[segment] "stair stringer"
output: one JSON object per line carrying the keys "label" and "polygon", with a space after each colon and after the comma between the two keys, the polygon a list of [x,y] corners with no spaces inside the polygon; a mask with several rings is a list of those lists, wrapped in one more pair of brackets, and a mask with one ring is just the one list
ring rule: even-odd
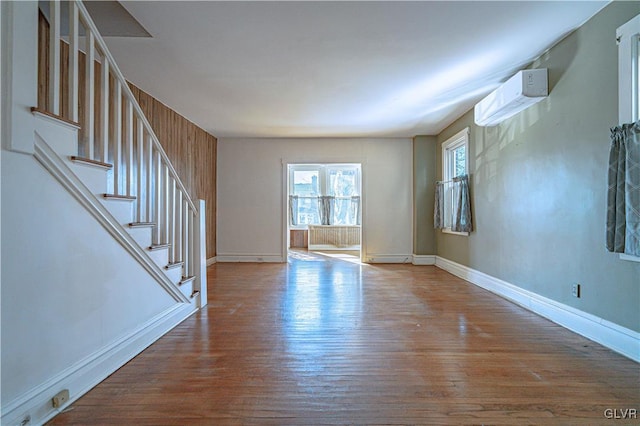
{"label": "stair stringer", "polygon": [[161,286],[168,293],[178,302],[187,303],[191,302],[182,292],[178,286],[172,282],[123,227],[111,214],[108,210],[75,175],[65,163],[45,141],[42,136],[36,131],[34,147],[34,156],[54,178],[58,180],[62,185],[122,246]]}

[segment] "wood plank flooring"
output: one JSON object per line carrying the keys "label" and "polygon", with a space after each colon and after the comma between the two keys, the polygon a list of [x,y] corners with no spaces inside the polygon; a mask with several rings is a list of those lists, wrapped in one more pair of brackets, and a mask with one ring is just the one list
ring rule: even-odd
{"label": "wood plank flooring", "polygon": [[639,419],[607,419],[605,415],[622,417],[622,409],[640,410],[640,365],[433,266],[391,265],[363,265],[344,259],[293,251],[289,264],[216,264],[208,269],[209,305],[206,310],[191,317],[73,404],[72,409],[53,418],[50,425],[206,425],[265,424],[269,425],[382,424],[549,424],[556,425],[639,424]]}

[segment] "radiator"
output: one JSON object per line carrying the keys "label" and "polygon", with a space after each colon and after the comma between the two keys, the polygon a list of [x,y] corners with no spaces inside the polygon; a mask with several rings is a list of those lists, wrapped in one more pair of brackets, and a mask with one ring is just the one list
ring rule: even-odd
{"label": "radiator", "polygon": [[360,249],[360,226],[336,225],[308,225],[308,246],[309,250],[328,249]]}

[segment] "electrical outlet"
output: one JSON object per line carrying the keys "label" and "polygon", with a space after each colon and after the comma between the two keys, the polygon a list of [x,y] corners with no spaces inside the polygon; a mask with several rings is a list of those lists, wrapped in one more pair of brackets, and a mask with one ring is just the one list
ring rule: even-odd
{"label": "electrical outlet", "polygon": [[54,408],[58,408],[65,404],[69,399],[69,391],[68,389],[64,389],[57,394],[52,398],[52,405]]}
{"label": "electrical outlet", "polygon": [[580,284],[578,283],[573,283],[572,286],[571,290],[572,292],[572,296],[577,297],[575,298],[580,298],[581,294],[580,290]]}

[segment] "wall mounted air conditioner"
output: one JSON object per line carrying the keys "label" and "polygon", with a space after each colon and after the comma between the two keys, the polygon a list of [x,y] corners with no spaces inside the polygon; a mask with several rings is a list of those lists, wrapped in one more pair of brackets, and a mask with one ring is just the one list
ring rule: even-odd
{"label": "wall mounted air conditioner", "polygon": [[474,120],[477,125],[484,126],[491,126],[499,124],[501,122],[545,98],[548,94],[548,79],[547,68],[539,69],[524,70],[520,71],[504,83],[497,89],[486,97],[475,106],[474,111]]}

